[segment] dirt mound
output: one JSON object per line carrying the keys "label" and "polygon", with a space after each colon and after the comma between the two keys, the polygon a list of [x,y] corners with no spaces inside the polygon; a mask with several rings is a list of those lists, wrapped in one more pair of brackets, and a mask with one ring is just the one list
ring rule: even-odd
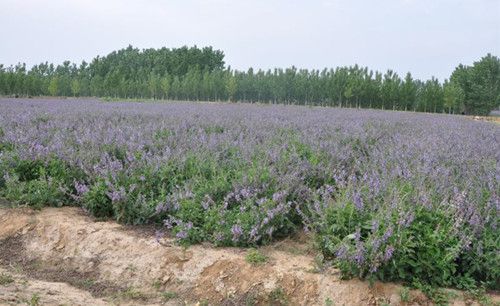
{"label": "dirt mound", "polygon": [[17,305],[21,303],[31,305],[43,304],[44,305],[95,305],[97,306],[110,304],[99,298],[93,297],[91,293],[74,287],[65,283],[59,282],[49,282],[41,280],[31,279],[23,275],[13,273],[4,268],[0,268],[0,305]]}
{"label": "dirt mound", "polygon": [[[256,265],[248,263],[245,259],[248,250],[233,248],[214,248],[208,245],[200,245],[184,248],[175,244],[174,240],[165,237],[159,244],[152,228],[122,226],[113,222],[96,222],[76,208],[49,208],[38,211],[5,208],[0,210],[0,304],[14,304],[35,299],[41,304],[102,305],[112,304],[149,305],[169,304],[252,305],[286,304],[297,305],[333,305],[426,305],[431,303],[418,291],[411,291],[408,303],[401,301],[401,285],[377,283],[373,286],[359,280],[341,281],[337,270],[318,266],[310,246],[305,242],[286,240],[260,250],[268,258],[266,262]],[[460,305],[466,304],[459,299],[453,303]]]}

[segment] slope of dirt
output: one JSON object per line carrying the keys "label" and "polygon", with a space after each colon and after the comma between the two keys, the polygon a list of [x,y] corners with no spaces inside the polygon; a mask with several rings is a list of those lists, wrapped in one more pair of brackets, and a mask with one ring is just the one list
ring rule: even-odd
{"label": "slope of dirt", "polygon": [[17,274],[12,274],[12,272],[0,267],[0,276],[3,281],[0,285],[0,305],[7,305],[30,304],[34,305],[38,304],[49,305],[95,305],[97,306],[110,304],[101,299],[94,297],[88,292],[84,290],[78,289],[65,283],[59,282],[49,282],[41,280],[31,279],[23,275]]}
{"label": "slope of dirt", "polygon": [[[164,238],[158,243],[151,228],[132,228],[112,222],[96,222],[82,213],[79,208],[47,208],[40,211],[6,208],[0,209],[0,304],[27,303],[33,298],[42,304],[99,305],[117,304],[124,305],[179,305],[190,304],[231,305],[275,305],[279,304],[302,305],[325,305],[325,301],[332,301],[334,305],[426,305],[430,304],[423,294],[411,290],[409,302],[403,303],[400,298],[401,285],[377,283],[373,286],[359,280],[340,280],[337,270],[329,268],[318,269],[312,249],[306,242],[286,240],[260,250],[270,259],[265,264],[253,265],[246,262],[245,257],[247,250],[235,248],[214,248],[208,245],[197,245],[186,249],[176,245],[172,239]],[[454,305],[467,305],[459,292]]]}

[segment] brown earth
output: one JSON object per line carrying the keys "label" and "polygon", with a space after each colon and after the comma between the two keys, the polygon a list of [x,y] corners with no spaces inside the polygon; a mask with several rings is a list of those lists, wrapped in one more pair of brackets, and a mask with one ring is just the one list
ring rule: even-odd
{"label": "brown earth", "polygon": [[[388,283],[376,283],[371,287],[367,281],[355,280],[341,280],[337,270],[319,265],[310,237],[305,236],[290,240],[285,240],[259,250],[268,257],[267,262],[255,266],[244,260],[248,250],[236,248],[215,248],[209,245],[197,245],[186,248],[176,245],[174,239],[164,238],[159,243],[154,239],[154,228],[123,226],[111,221],[97,222],[84,214],[79,208],[48,208],[38,211],[22,208],[0,208],[0,305],[30,304],[35,305],[242,305],[426,305],[432,304],[423,294],[415,290],[409,291],[409,302],[401,302],[402,286]],[[467,300],[461,292],[453,291],[456,297],[452,305],[467,305],[476,303]],[[493,300],[500,301],[500,297],[492,295]]]}
{"label": "brown earth", "polygon": [[474,120],[479,121],[483,121],[492,122],[498,124],[500,124],[500,116],[469,116]]}

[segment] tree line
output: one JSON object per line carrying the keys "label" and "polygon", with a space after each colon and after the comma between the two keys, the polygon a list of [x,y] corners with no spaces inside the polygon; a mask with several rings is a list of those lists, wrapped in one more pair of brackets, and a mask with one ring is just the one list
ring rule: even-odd
{"label": "tree line", "polygon": [[67,61],[57,66],[45,62],[28,69],[24,63],[6,67],[0,64],[0,95],[31,96],[90,96],[101,97],[165,99],[203,101],[231,101],[312,105],[418,111],[423,112],[438,112],[486,115],[492,110],[500,106],[500,58],[489,54],[470,66],[459,65],[448,79],[442,83],[435,78],[423,81],[413,78],[410,72],[401,77],[391,69],[384,73],[357,66],[318,70],[298,69],[294,67],[283,69],[238,71],[225,66],[224,53],[211,47],[200,48],[194,47],[147,49],[140,50],[129,46],[102,57],[97,56],[89,63],[84,61],[78,65]]}

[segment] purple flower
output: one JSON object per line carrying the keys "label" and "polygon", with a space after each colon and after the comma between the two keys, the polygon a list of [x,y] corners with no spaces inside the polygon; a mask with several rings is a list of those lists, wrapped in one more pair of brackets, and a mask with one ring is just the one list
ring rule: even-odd
{"label": "purple flower", "polygon": [[180,231],[176,234],[176,238],[181,239],[181,240],[184,239],[188,238],[188,232],[183,230],[181,231]]}
{"label": "purple flower", "polygon": [[354,234],[354,241],[356,242],[360,242],[361,238],[361,232],[360,228],[357,228]]}
{"label": "purple flower", "polygon": [[391,227],[389,227],[384,234],[382,238],[382,241],[385,242],[392,236],[393,232],[393,228]]}
{"label": "purple flower", "polygon": [[283,190],[281,191],[279,191],[273,194],[272,199],[275,202],[280,202],[284,200],[287,194],[287,191]]}
{"label": "purple flower", "polygon": [[270,237],[268,238],[272,238],[272,235],[274,231],[274,227],[272,226],[270,227],[266,230],[266,234]]}
{"label": "purple flower", "polygon": [[346,259],[348,255],[348,250],[346,246],[344,245],[343,245],[335,252],[335,256],[339,259]]}
{"label": "purple flower", "polygon": [[75,181],[74,186],[76,190],[78,195],[81,196],[89,192],[89,188],[84,184],[78,183],[80,182],[76,182]]}
{"label": "purple flower", "polygon": [[164,233],[162,231],[158,230],[156,230],[155,233],[155,241],[158,243],[160,243],[160,241],[163,237]]}
{"label": "purple flower", "polygon": [[362,265],[364,263],[365,257],[364,258],[365,249],[362,243],[358,243],[356,249],[356,251],[354,255],[354,260],[358,265]]}
{"label": "purple flower", "polygon": [[[411,226],[420,211],[439,211],[452,226],[447,238],[459,242],[456,253],[486,252],[483,231],[497,231],[500,212],[499,131],[497,126],[453,116],[329,108],[314,108],[228,104],[172,103],[103,103],[93,100],[81,100],[77,109],[72,101],[38,100],[0,98],[1,143],[9,145],[7,150],[0,149],[2,186],[15,187],[21,179],[13,168],[21,162],[33,162],[47,168],[52,161],[60,162],[76,173],[74,188],[69,188],[47,172],[38,179],[63,195],[77,199],[91,213],[92,207],[82,195],[102,190],[129,222],[150,222],[155,211],[166,218],[164,224],[186,240],[196,225],[202,236],[221,244],[253,244],[263,238],[285,235],[291,221],[319,235],[326,251],[366,272],[378,270],[385,259],[390,260],[398,249],[394,235]],[[342,222],[338,217],[346,205],[356,207],[349,226],[357,231],[341,242],[331,241],[328,233]],[[206,129],[215,126],[224,127],[224,132],[207,134]],[[311,163],[301,148],[313,157],[321,156],[317,163]],[[154,135],[169,130],[168,136],[160,141]],[[141,88],[126,87],[124,94],[133,94]]]}
{"label": "purple flower", "polygon": [[208,210],[210,207],[210,206],[214,204],[214,203],[210,196],[209,195],[205,195],[205,196],[201,203],[204,210]]}
{"label": "purple flower", "polygon": [[384,262],[386,262],[392,258],[394,250],[395,250],[393,246],[388,246],[385,251],[383,259]]}
{"label": "purple flower", "polygon": [[232,238],[233,242],[237,242],[243,234],[243,230],[241,226],[237,224],[236,224],[232,226],[231,231],[231,232],[233,236]]}
{"label": "purple flower", "polygon": [[359,192],[355,192],[353,196],[353,202],[355,206],[355,208],[359,211],[361,211],[363,208],[364,207],[363,200]]}

